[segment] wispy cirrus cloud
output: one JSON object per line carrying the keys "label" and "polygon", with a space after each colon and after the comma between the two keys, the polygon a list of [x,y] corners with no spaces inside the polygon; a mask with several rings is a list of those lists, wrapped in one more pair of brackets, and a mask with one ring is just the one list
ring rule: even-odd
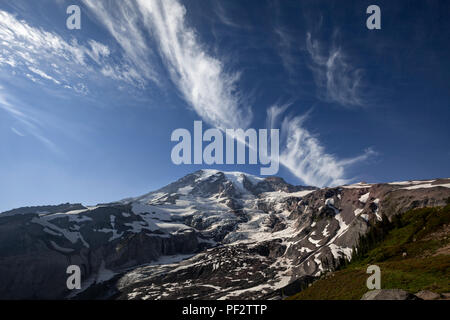
{"label": "wispy cirrus cloud", "polygon": [[27,86],[26,81],[31,81],[34,85],[31,90],[38,87],[58,95],[64,95],[67,91],[85,96],[90,93],[89,86],[95,82],[96,86],[106,79],[110,79],[121,82],[133,87],[143,88],[146,80],[136,71],[135,67],[119,55],[112,57],[111,50],[108,46],[93,39],[88,39],[82,44],[74,38],[68,39],[55,32],[46,30],[41,26],[35,26],[11,13],[0,9],[0,80],[3,85],[0,89],[0,110],[9,113],[17,123],[10,129],[19,136],[34,137],[54,153],[62,154],[62,149],[56,145],[49,134],[49,127],[56,128],[59,123],[65,123],[65,119],[58,119],[56,124],[43,119],[50,118],[38,105],[31,105],[23,101],[22,97],[12,95],[14,83],[18,83],[22,86]]}
{"label": "wispy cirrus cloud", "polygon": [[220,23],[230,28],[239,29],[249,29],[250,25],[246,22],[241,21],[237,22],[233,20],[233,14],[231,14],[226,10],[224,6],[224,2],[220,0],[216,0],[211,2],[214,4],[214,12],[218,19],[219,19]]}
{"label": "wispy cirrus cloud", "polygon": [[[246,127],[252,119],[251,109],[243,104],[237,85],[240,76],[239,72],[233,72],[227,69],[220,59],[212,55],[202,43],[195,31],[186,22],[186,8],[176,0],[167,0],[118,2],[114,4],[114,10],[106,10],[103,4],[97,1],[89,0],[84,0],[85,5],[93,11],[136,65],[152,65],[148,57],[152,57],[154,50],[149,44],[149,36],[154,39],[159,56],[169,75],[171,80],[188,103],[203,120],[214,126],[223,128]],[[122,25],[126,25],[129,30],[136,30],[130,37],[121,33]],[[144,26],[146,34],[138,28],[139,23]]]}
{"label": "wispy cirrus cloud", "polygon": [[35,67],[29,66],[28,68],[30,71],[44,79],[50,80],[54,82],[56,84],[60,85],[61,83],[61,82],[57,80],[51,76],[50,76],[43,71],[38,69]]}
{"label": "wispy cirrus cloud", "polygon": [[280,163],[290,171],[294,175],[308,185],[312,185],[321,187],[326,186],[333,186],[345,184],[351,181],[347,176],[346,170],[349,166],[366,160],[375,155],[377,153],[369,148],[362,154],[352,158],[340,159],[337,156],[327,153],[322,143],[305,127],[305,123],[309,116],[309,112],[300,116],[282,116],[291,104],[285,104],[283,105],[274,105],[268,109],[267,118],[272,128],[281,127],[281,144]]}
{"label": "wispy cirrus cloud", "polygon": [[[72,89],[79,93],[86,93],[86,87],[85,78],[91,75],[101,75],[115,79],[119,79],[135,85],[141,84],[142,80],[137,73],[123,62],[116,63],[110,57],[110,49],[105,45],[94,40],[88,40],[86,44],[79,44],[77,40],[73,39],[69,41],[54,32],[44,30],[43,28],[32,26],[24,20],[19,19],[9,12],[0,10],[0,70],[8,67],[18,74],[22,74],[34,82],[44,84],[49,82],[67,89]],[[107,72],[102,70],[114,70]]]}
{"label": "wispy cirrus cloud", "polygon": [[286,110],[290,107],[292,103],[287,103],[285,104],[277,104],[273,105],[267,109],[266,125],[268,129],[272,129],[277,127],[279,125],[281,117]]}
{"label": "wispy cirrus cloud", "polygon": [[148,33],[142,28],[142,14],[137,10],[135,1],[125,1],[111,2],[88,0],[82,0],[87,8],[93,12],[95,16],[104,26],[121,47],[123,50],[123,56],[127,63],[127,67],[122,70],[118,70],[112,66],[103,66],[102,73],[109,76],[115,76],[118,78],[133,79],[143,86],[147,81],[159,85],[161,80],[155,61],[157,55],[149,44],[152,40]]}
{"label": "wispy cirrus cloud", "polygon": [[311,68],[317,84],[319,88],[319,98],[328,101],[334,102],[346,107],[359,107],[364,106],[365,102],[362,97],[361,90],[362,78],[363,70],[355,67],[351,64],[350,59],[346,56],[341,47],[337,46],[333,41],[332,45],[327,48],[324,44],[313,38],[312,33],[307,33],[306,44],[306,48],[313,62]]}
{"label": "wispy cirrus cloud", "polygon": [[14,127],[11,127],[11,130],[17,135],[21,137],[23,137],[26,135],[24,134],[20,131]]}
{"label": "wispy cirrus cloud", "polygon": [[277,51],[280,57],[284,67],[286,71],[290,74],[294,73],[294,67],[298,64],[297,57],[293,53],[295,45],[294,39],[288,31],[280,25],[276,25],[273,30],[275,35],[277,39],[278,51]]}
{"label": "wispy cirrus cloud", "polygon": [[51,151],[57,154],[62,154],[61,149],[51,140],[43,134],[43,129],[40,121],[34,117],[29,115],[26,111],[19,107],[19,102],[15,99],[4,92],[4,88],[0,86],[0,109],[2,109],[8,113],[22,125],[24,131],[18,129],[14,127],[11,127],[11,130],[17,135],[21,137],[26,137],[25,131],[30,135],[36,139]]}
{"label": "wispy cirrus cloud", "polygon": [[166,65],[170,72],[173,81],[200,116],[213,125],[224,128],[236,127],[245,127],[249,125],[252,116],[251,109],[241,103],[240,94],[237,88],[240,73],[227,71],[223,63],[217,58],[208,53],[193,29],[188,26],[185,20],[186,10],[181,4],[173,0],[146,1],[138,0],[139,5],[143,13],[146,25],[153,27],[158,37],[161,51]]}

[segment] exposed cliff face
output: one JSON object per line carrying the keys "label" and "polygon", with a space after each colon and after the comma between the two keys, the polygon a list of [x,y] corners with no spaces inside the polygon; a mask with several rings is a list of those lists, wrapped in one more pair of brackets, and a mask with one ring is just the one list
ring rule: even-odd
{"label": "exposed cliff face", "polygon": [[65,298],[69,293],[66,289],[66,267],[74,263],[82,268],[83,278],[84,296],[91,298],[103,298],[113,295],[122,299],[193,298],[201,299],[234,298],[254,299],[279,296],[290,288],[306,284],[342,257],[350,257],[352,248],[373,222],[385,215],[389,217],[412,208],[444,205],[450,196],[450,180],[369,185],[363,184],[321,189],[291,186],[279,178],[264,179],[240,173],[226,173],[210,170],[203,170],[187,176],[163,188],[140,197],[92,207],[69,205],[25,208],[0,214],[0,298]]}

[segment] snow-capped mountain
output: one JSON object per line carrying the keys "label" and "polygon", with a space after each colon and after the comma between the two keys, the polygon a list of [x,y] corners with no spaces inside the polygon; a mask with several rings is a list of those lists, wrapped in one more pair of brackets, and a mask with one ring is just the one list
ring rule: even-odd
{"label": "snow-capped mountain", "polygon": [[[311,187],[293,186],[276,177],[262,178],[238,172],[221,172],[214,170],[200,170],[156,191],[135,198],[89,207],[68,204],[57,206],[22,208],[0,214],[0,298],[35,298],[39,299],[73,297],[134,299],[164,299],[187,298],[199,299],[258,298],[274,298],[298,289],[338,263],[340,259],[349,257],[360,235],[366,232],[371,223],[415,207],[444,205],[450,196],[450,179],[402,182],[387,184],[357,184],[333,188],[318,189]],[[66,267],[73,264],[80,265],[83,273],[83,292],[68,292],[66,288]]]}

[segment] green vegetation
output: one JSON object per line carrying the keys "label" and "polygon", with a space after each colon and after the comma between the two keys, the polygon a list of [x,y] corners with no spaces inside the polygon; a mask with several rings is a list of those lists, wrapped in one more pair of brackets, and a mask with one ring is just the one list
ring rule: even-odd
{"label": "green vegetation", "polygon": [[429,290],[439,293],[450,292],[450,258],[449,247],[450,237],[449,233],[450,225],[450,204],[442,208],[427,208],[411,210],[403,214],[393,217],[390,222],[385,216],[382,221],[373,226],[367,234],[360,238],[358,249],[354,251],[351,262],[332,273],[327,274],[317,281],[310,287],[288,299],[312,300],[333,299],[360,299],[363,294],[368,291],[366,281],[370,275],[365,273],[368,265],[377,264],[381,269],[381,289],[402,289],[412,293],[422,290]]}

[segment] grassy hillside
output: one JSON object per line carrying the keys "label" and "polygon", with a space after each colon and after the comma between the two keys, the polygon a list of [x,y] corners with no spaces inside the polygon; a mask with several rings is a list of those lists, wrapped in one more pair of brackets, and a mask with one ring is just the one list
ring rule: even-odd
{"label": "grassy hillside", "polygon": [[428,208],[412,210],[393,218],[391,223],[385,218],[371,229],[368,234],[360,239],[358,254],[354,254],[352,261],[340,270],[325,275],[305,290],[289,298],[294,300],[351,299],[359,299],[367,292],[366,281],[369,276],[366,272],[368,265],[377,264],[381,269],[381,289],[403,289],[411,293],[416,293],[421,290],[428,290],[439,293],[450,292],[450,204],[443,208]]}

